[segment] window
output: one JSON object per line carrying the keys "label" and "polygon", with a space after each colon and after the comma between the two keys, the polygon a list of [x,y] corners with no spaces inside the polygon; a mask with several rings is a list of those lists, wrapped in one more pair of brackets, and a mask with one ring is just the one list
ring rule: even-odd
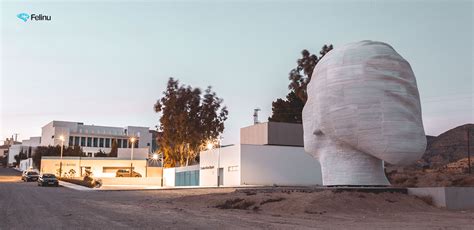
{"label": "window", "polygon": [[104,138],[100,138],[99,141],[99,147],[104,147]]}
{"label": "window", "polygon": [[87,147],[91,147],[92,145],[92,137],[87,137]]}
{"label": "window", "polygon": [[105,141],[105,147],[108,148],[110,147],[110,138],[106,138]]}
{"label": "window", "polygon": [[238,166],[229,166],[228,169],[229,172],[234,171],[238,171]]}
{"label": "window", "polygon": [[67,146],[73,146],[74,144],[73,145],[74,137],[73,136],[69,136],[69,145]]}
{"label": "window", "polygon": [[134,148],[138,148],[139,140],[136,140],[134,144]]}
{"label": "window", "polygon": [[76,136],[75,138],[74,136],[74,145],[79,146],[80,142],[80,137]]}
{"label": "window", "polygon": [[117,144],[118,148],[122,148],[122,139],[118,139],[117,142]]}
{"label": "window", "polygon": [[80,145],[82,147],[87,146],[85,145],[86,139],[86,137],[79,137],[81,138]]}
{"label": "window", "polygon": [[98,147],[98,138],[93,138],[93,147]]}
{"label": "window", "polygon": [[124,139],[122,140],[123,148],[127,148],[128,146],[127,147],[128,143],[128,140],[126,139]]}

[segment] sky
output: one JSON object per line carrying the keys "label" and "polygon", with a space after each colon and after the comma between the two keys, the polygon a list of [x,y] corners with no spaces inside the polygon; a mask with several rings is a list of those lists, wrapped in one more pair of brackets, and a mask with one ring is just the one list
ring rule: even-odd
{"label": "sky", "polygon": [[[225,124],[223,145],[239,143],[239,129],[253,124],[253,108],[260,108],[259,120],[264,122],[271,114],[271,102],[288,94],[288,73],[294,67],[302,49],[317,53],[325,43],[337,47],[347,43],[363,40],[375,40],[389,43],[410,63],[417,79],[421,100],[424,126],[427,134],[436,135],[462,124],[474,123],[473,41],[474,13],[473,1],[227,1],[67,1],[16,1],[0,0],[1,39],[0,53],[0,135],[1,141],[17,132],[20,140],[41,135],[41,127],[53,120],[78,121],[87,124],[123,127],[130,125],[155,127],[159,122],[159,115],[153,111],[153,105],[162,95],[169,77],[177,78],[182,83],[204,89],[210,84],[229,109],[229,117]],[[22,13],[51,15],[52,21],[21,21],[15,15]]]}

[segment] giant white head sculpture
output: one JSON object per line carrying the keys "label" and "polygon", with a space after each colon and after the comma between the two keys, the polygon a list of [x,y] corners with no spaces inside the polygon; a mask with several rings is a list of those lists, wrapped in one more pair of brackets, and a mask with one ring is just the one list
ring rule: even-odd
{"label": "giant white head sculpture", "polygon": [[305,150],[320,160],[324,185],[332,186],[341,185],[389,185],[383,169],[383,161],[397,165],[410,163],[420,158],[426,149],[426,139],[422,122],[420,100],[415,77],[409,63],[403,58],[389,45],[381,42],[369,41],[361,41],[343,46],[332,50],[322,58],[314,69],[311,81],[308,85],[308,99],[303,110],[304,142]]}

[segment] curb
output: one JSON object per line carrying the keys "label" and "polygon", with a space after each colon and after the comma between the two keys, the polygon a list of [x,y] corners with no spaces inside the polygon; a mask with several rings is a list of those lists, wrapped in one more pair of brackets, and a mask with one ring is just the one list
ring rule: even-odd
{"label": "curb", "polygon": [[89,188],[79,185],[78,185],[71,183],[60,180],[59,182],[60,186],[67,187],[67,188],[79,191],[95,191],[95,189]]}

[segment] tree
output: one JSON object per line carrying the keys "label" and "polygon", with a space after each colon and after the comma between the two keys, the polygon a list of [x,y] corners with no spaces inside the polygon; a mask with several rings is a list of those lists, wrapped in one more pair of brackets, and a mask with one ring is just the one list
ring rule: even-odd
{"label": "tree", "polygon": [[117,157],[118,155],[118,146],[117,141],[116,139],[112,139],[111,146],[111,151],[109,155],[111,157]]}
{"label": "tree", "polygon": [[[60,156],[61,148],[60,144],[56,146],[39,146],[34,150],[34,154],[32,155],[33,163],[36,167],[36,168],[40,169],[41,167],[41,160],[42,156]],[[85,154],[80,146],[72,146],[74,147],[68,146],[70,147],[64,147],[63,154],[63,156],[78,156],[85,157]]]}
{"label": "tree", "polygon": [[155,113],[161,113],[159,129],[162,135],[159,141],[159,151],[164,153],[165,166],[171,167],[178,166],[184,166],[195,161],[198,154],[205,146],[208,141],[217,139],[224,129],[224,122],[227,118],[228,112],[226,107],[221,105],[223,100],[214,93],[211,87],[207,88],[202,97],[200,88],[193,88],[190,86],[180,85],[178,81],[170,77],[166,89],[163,93],[163,97],[158,100],[154,106]]}
{"label": "tree", "polygon": [[315,66],[323,57],[326,54],[333,49],[333,45],[324,45],[320,52],[320,57],[314,54],[312,54],[306,49],[301,52],[302,57],[297,60],[297,66],[289,72],[289,78],[290,82],[288,87],[290,91],[284,100],[280,98],[272,102],[272,116],[267,120],[277,122],[302,123],[302,111],[307,98],[307,86],[311,80]]}
{"label": "tree", "polygon": [[14,158],[16,162],[16,165],[19,165],[21,160],[27,159],[27,153],[23,152],[23,149],[21,149],[18,155],[15,155]]}
{"label": "tree", "polygon": [[99,152],[94,153],[94,157],[109,157],[109,155],[100,149]]}
{"label": "tree", "polygon": [[288,87],[289,89],[294,91],[299,98],[305,103],[307,99],[307,86],[311,79],[314,69],[317,64],[329,51],[333,49],[333,45],[324,45],[321,50],[320,53],[321,56],[318,59],[318,55],[312,54],[307,50],[305,48],[301,53],[303,57],[297,60],[297,67],[290,71],[289,76],[290,83]]}
{"label": "tree", "polygon": [[297,97],[295,91],[291,91],[286,97],[286,101],[285,99],[278,99],[272,103],[272,116],[268,120],[272,122],[279,122],[298,123],[302,123],[302,110],[304,106],[304,102],[298,97]]}

